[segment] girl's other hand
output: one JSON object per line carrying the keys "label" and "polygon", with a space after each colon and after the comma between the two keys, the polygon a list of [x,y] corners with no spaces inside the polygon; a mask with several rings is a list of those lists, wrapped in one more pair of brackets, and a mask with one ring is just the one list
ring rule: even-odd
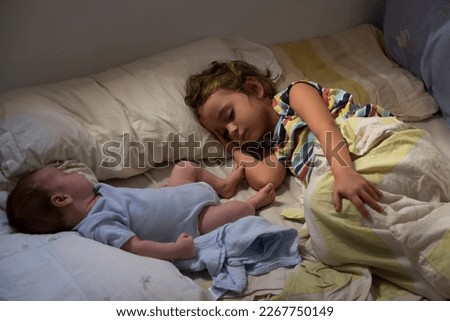
{"label": "girl's other hand", "polygon": [[371,183],[361,175],[352,169],[348,170],[338,176],[335,176],[335,180],[333,190],[332,200],[336,211],[339,212],[342,210],[342,199],[345,198],[351,201],[359,211],[365,218],[370,219],[369,211],[363,206],[366,204],[379,213],[383,213],[383,209],[379,202],[383,194]]}

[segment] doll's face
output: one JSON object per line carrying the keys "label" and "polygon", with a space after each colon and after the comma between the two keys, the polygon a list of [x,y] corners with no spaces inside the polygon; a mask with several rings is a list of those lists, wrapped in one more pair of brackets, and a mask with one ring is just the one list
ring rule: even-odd
{"label": "doll's face", "polygon": [[94,193],[92,184],[84,175],[74,171],[74,172],[67,173],[58,168],[47,166],[36,171],[32,178],[38,183],[41,184],[47,188],[51,192],[60,192],[69,194],[72,198],[76,199],[80,197],[83,197],[88,194]]}

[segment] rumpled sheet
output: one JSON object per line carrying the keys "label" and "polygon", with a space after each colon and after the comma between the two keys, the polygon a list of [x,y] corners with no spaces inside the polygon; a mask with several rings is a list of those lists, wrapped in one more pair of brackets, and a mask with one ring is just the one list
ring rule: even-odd
{"label": "rumpled sheet", "polygon": [[282,293],[272,299],[315,300],[412,300],[420,299],[439,300],[450,299],[450,166],[443,156],[434,146],[429,134],[390,117],[356,118],[336,119],[347,142],[356,169],[382,191],[383,215],[370,209],[371,219],[365,219],[349,201],[344,199],[342,213],[337,213],[334,209],[331,199],[334,178],[325,162],[314,170],[313,175],[304,196],[304,214],[310,237],[300,241],[303,261],[290,276]]}
{"label": "rumpled sheet", "polygon": [[211,292],[217,298],[229,291],[240,293],[245,290],[247,283],[247,275],[259,275],[267,273],[277,268],[294,266],[302,262],[298,250],[298,234],[297,230],[276,225],[261,217],[255,216],[247,216],[235,222],[224,225],[215,230],[195,238],[194,243],[198,254],[194,259],[178,260],[173,263],[180,269],[187,271],[202,271],[206,269],[211,276],[213,281]]}

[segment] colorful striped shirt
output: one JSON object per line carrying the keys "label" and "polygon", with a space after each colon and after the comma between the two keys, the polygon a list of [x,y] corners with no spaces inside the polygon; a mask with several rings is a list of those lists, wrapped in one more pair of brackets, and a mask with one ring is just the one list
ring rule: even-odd
{"label": "colorful striped shirt", "polygon": [[271,147],[275,149],[275,154],[280,162],[281,162],[295,175],[307,185],[313,166],[315,157],[314,148],[316,141],[316,137],[309,129],[306,122],[299,116],[296,113],[289,103],[289,94],[290,90],[294,84],[301,82],[307,83],[317,90],[328,108],[333,118],[341,117],[345,118],[352,117],[367,117],[378,116],[385,117],[393,115],[381,107],[375,104],[367,104],[363,106],[354,103],[353,96],[349,93],[341,89],[327,88],[323,87],[316,83],[307,81],[292,82],[288,87],[277,94],[274,98],[274,109],[280,116],[279,120],[271,138]]}

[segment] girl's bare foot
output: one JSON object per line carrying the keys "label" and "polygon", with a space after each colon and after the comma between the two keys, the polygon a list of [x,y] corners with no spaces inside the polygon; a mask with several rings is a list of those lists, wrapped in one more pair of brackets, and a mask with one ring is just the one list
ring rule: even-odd
{"label": "girl's bare foot", "polygon": [[244,167],[236,165],[232,170],[230,174],[223,180],[223,186],[216,192],[218,193],[220,197],[228,199],[234,196],[238,185],[244,178]]}
{"label": "girl's bare foot", "polygon": [[268,183],[266,186],[261,189],[253,196],[246,201],[249,203],[257,210],[261,208],[271,204],[274,203],[276,195],[275,189],[272,183]]}

